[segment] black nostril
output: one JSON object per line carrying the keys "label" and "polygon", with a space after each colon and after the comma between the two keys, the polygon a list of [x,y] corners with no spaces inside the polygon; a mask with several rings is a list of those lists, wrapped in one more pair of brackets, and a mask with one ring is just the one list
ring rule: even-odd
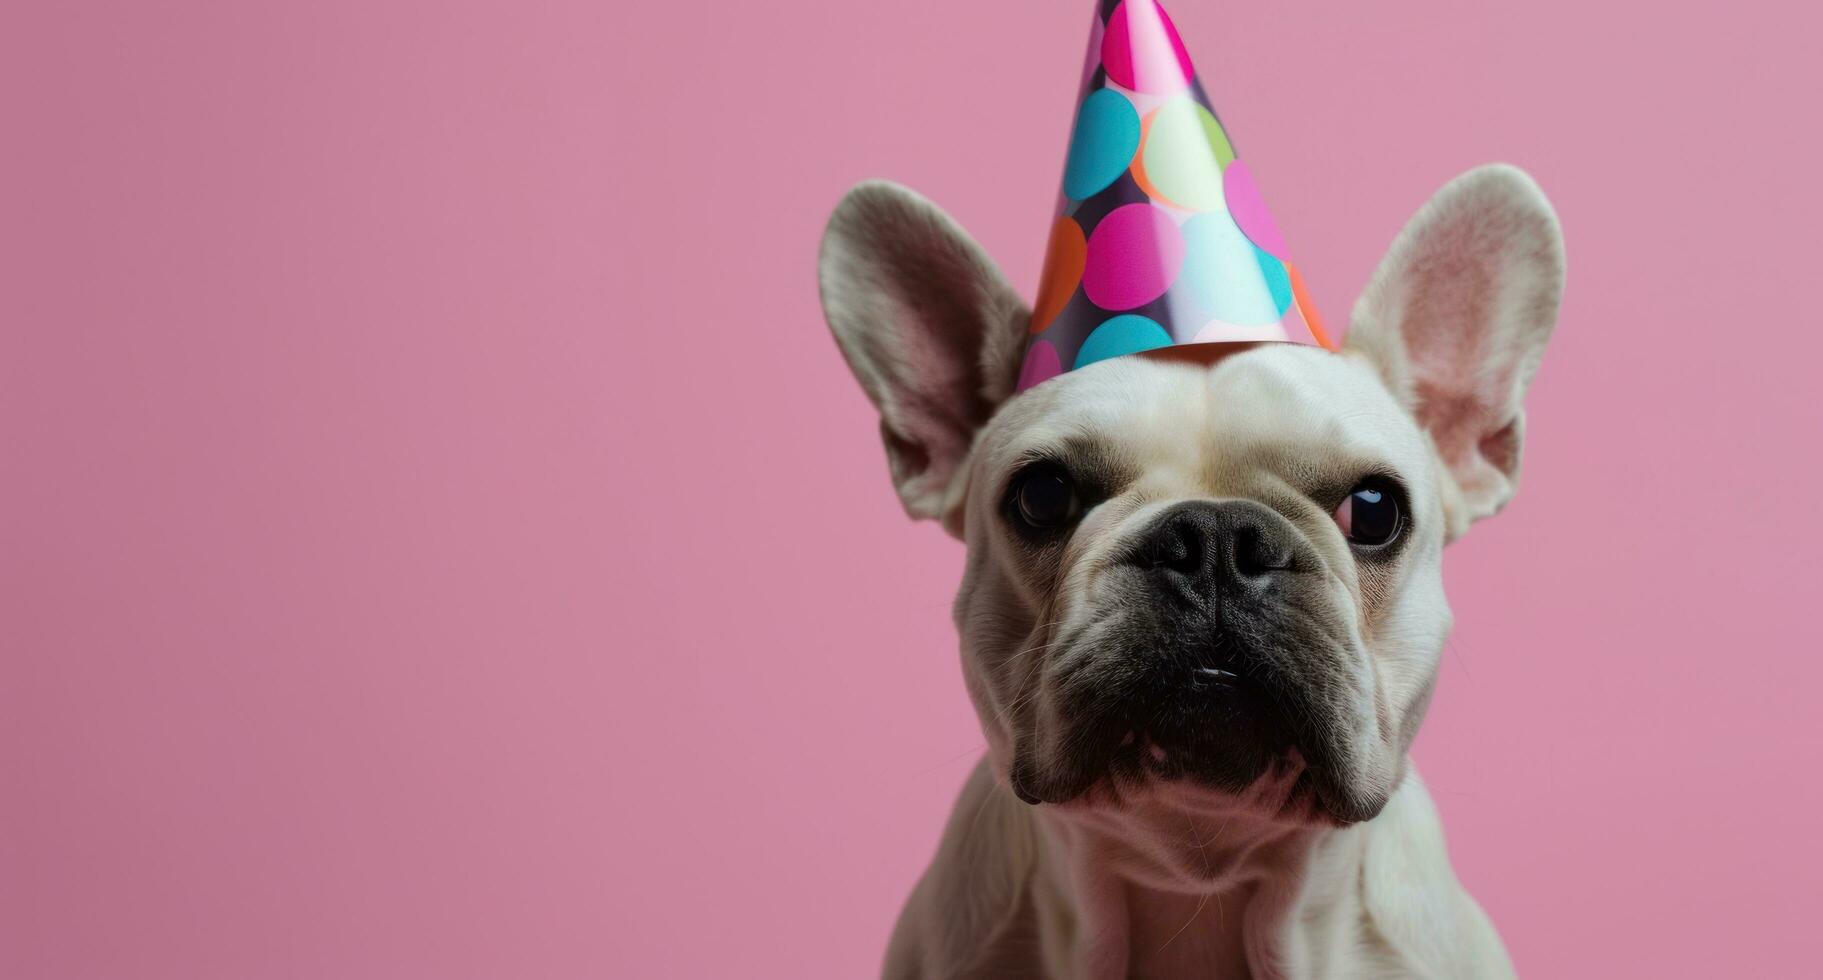
{"label": "black nostril", "polygon": [[1256,526],[1240,525],[1231,532],[1231,545],[1235,570],[1240,576],[1252,578],[1263,575],[1275,567],[1273,556],[1269,556],[1260,530]]}
{"label": "black nostril", "polygon": [[1244,578],[1260,578],[1269,574],[1293,569],[1294,561],[1289,542],[1281,536],[1269,533],[1263,525],[1254,523],[1237,524],[1231,535],[1232,563],[1236,574]]}
{"label": "black nostril", "polygon": [[1150,562],[1153,567],[1193,576],[1202,569],[1205,559],[1205,541],[1200,529],[1190,522],[1179,521],[1173,524],[1167,533],[1155,536]]}
{"label": "black nostril", "polygon": [[1253,589],[1277,577],[1278,573],[1294,570],[1294,536],[1288,529],[1275,526],[1284,521],[1257,504],[1238,502],[1192,502],[1174,508],[1162,518],[1129,560],[1200,595],[1207,595],[1222,579]]}

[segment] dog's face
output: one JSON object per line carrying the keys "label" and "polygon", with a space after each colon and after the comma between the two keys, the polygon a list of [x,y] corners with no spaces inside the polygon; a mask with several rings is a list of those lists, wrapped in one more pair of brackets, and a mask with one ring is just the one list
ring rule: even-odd
{"label": "dog's face", "polygon": [[1183,778],[1237,793],[1275,774],[1288,782],[1280,808],[1320,801],[1338,819],[1372,814],[1390,790],[1428,694],[1449,618],[1441,587],[1442,506],[1439,474],[1424,434],[1367,364],[1320,350],[1281,344],[1235,352],[1212,366],[1133,357],[1068,374],[1010,403],[984,429],[969,460],[966,532],[970,555],[957,613],[970,682],[1016,791],[1027,800],[1066,803],[1097,787]]}
{"label": "dog's face", "polygon": [[850,195],[832,221],[822,267],[825,306],[845,354],[877,405],[896,483],[911,513],[940,519],[968,543],[967,571],[955,606],[966,675],[998,771],[1025,801],[1092,810],[1163,792],[1234,800],[1271,819],[1352,822],[1376,815],[1396,786],[1431,691],[1450,619],[1440,577],[1443,545],[1512,496],[1524,423],[1520,402],[1553,324],[1562,280],[1562,248],[1550,209],[1526,177],[1493,167],[1452,182],[1400,237],[1359,306],[1343,353],[1283,344],[1175,350],[1103,361],[1009,398],[1026,323],[1023,308],[968,239],[926,202],[890,185],[867,185]]}

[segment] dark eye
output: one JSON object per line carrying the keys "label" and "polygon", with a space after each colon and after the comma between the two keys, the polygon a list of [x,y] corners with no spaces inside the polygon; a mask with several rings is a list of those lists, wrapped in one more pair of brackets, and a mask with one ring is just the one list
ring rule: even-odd
{"label": "dark eye", "polygon": [[1018,516],[1025,524],[1038,529],[1058,528],[1077,517],[1079,503],[1075,487],[1067,473],[1056,467],[1042,465],[1026,470],[1017,477],[1013,490],[1013,502]]}
{"label": "dark eye", "polygon": [[1401,518],[1396,495],[1388,482],[1377,478],[1369,478],[1357,486],[1343,501],[1334,514],[1335,519],[1345,536],[1354,544],[1371,547],[1390,543],[1401,530]]}

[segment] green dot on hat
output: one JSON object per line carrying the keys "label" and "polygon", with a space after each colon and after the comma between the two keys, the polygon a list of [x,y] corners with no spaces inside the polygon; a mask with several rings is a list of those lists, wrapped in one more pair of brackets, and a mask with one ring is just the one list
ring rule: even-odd
{"label": "green dot on hat", "polygon": [[1160,106],[1145,128],[1141,164],[1152,187],[1170,203],[1188,210],[1202,211],[1224,208],[1222,171],[1234,158],[1232,147],[1224,131],[1211,112],[1187,96],[1179,96]]}

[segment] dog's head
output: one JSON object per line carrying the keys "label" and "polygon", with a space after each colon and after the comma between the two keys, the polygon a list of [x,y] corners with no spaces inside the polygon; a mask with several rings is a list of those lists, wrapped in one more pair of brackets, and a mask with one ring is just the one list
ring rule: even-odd
{"label": "dog's head", "polygon": [[1236,349],[1185,348],[1095,363],[1013,397],[1029,312],[966,233],[928,202],[890,183],[860,185],[836,209],[822,247],[820,279],[827,319],[860,384],[878,408],[892,476],[909,514],[937,520],[968,543],[967,571],[955,608],[966,677],[997,770],[1024,800],[1086,808],[1144,793],[1209,793],[1288,820],[1362,821],[1378,813],[1403,775],[1407,751],[1426,708],[1451,618],[1440,579],[1442,546],[1511,499],[1519,476],[1525,392],[1556,320],[1564,259],[1556,218],[1533,182],[1513,168],[1489,166],[1446,185],[1398,237],[1359,302],[1342,352],[1276,343]]}

